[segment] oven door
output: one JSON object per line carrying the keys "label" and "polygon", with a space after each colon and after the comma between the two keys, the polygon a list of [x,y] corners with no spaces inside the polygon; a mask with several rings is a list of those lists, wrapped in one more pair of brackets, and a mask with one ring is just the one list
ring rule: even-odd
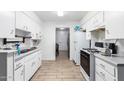
{"label": "oven door", "polygon": [[81,51],[80,56],[80,60],[81,60],[80,64],[81,66],[87,74],[89,77],[90,75],[90,54],[89,54],[85,52]]}

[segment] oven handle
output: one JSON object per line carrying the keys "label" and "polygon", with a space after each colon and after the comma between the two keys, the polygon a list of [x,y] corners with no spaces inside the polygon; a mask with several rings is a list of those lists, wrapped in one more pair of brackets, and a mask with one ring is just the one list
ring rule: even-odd
{"label": "oven handle", "polygon": [[88,59],[88,57],[82,54],[79,54],[86,59]]}

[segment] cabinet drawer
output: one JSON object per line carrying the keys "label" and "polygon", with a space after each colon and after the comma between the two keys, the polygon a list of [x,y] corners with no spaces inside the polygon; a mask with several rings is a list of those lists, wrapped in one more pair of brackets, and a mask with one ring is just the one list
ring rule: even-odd
{"label": "cabinet drawer", "polygon": [[95,81],[104,81],[96,72],[95,74]]}
{"label": "cabinet drawer", "polygon": [[104,70],[111,74],[113,76],[117,75],[115,73],[115,67],[111,65],[100,59],[96,58],[95,60],[96,64],[97,65],[103,69]]}
{"label": "cabinet drawer", "polygon": [[[98,66],[96,64],[96,72],[98,75],[99,76],[105,81],[115,81],[115,78],[107,72],[102,69]],[[98,78],[98,77],[97,76],[97,78]]]}

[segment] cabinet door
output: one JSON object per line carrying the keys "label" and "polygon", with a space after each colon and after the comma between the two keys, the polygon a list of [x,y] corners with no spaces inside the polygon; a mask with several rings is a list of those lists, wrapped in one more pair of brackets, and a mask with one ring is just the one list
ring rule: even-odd
{"label": "cabinet door", "polygon": [[111,11],[113,12],[107,12],[103,13],[105,14],[105,23],[106,29],[105,33],[106,39],[124,39],[124,30],[123,32],[124,26],[124,12],[117,12]]}
{"label": "cabinet door", "polygon": [[95,81],[104,81],[96,72],[95,74]]}
{"label": "cabinet door", "polygon": [[15,74],[15,79],[14,77],[15,81],[24,81],[24,66],[22,66],[16,70],[14,76]]}
{"label": "cabinet door", "polygon": [[14,68],[13,70],[14,66],[13,67],[14,59],[14,55],[15,54],[11,53],[7,55],[7,81],[13,81],[14,79],[14,75],[13,77],[14,73],[13,75]]}
{"label": "cabinet door", "polygon": [[31,31],[31,25],[32,21],[31,20],[27,15],[22,12],[16,12],[16,28],[19,29],[27,31]]}
{"label": "cabinet door", "polygon": [[14,38],[15,36],[15,12],[0,12],[0,30],[1,34],[0,32],[0,38]]}
{"label": "cabinet door", "polygon": [[92,30],[97,29],[99,27],[100,27],[104,25],[104,12],[99,12],[93,17],[92,26]]}
{"label": "cabinet door", "polygon": [[32,71],[31,67],[32,63],[31,65],[31,60],[26,60],[25,65],[25,80],[28,81],[32,76],[31,71]]}
{"label": "cabinet door", "polygon": [[37,27],[36,23],[32,21],[31,25],[32,23],[32,28],[31,33],[32,39],[36,39]]}
{"label": "cabinet door", "polygon": [[87,31],[86,34],[86,40],[91,40],[91,32]]}

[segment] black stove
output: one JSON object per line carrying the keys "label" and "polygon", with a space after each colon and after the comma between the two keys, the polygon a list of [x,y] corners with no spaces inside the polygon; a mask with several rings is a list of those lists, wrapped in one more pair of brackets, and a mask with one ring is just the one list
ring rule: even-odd
{"label": "black stove", "polygon": [[83,48],[83,50],[86,50],[91,53],[98,53],[101,52],[97,49],[93,48]]}

